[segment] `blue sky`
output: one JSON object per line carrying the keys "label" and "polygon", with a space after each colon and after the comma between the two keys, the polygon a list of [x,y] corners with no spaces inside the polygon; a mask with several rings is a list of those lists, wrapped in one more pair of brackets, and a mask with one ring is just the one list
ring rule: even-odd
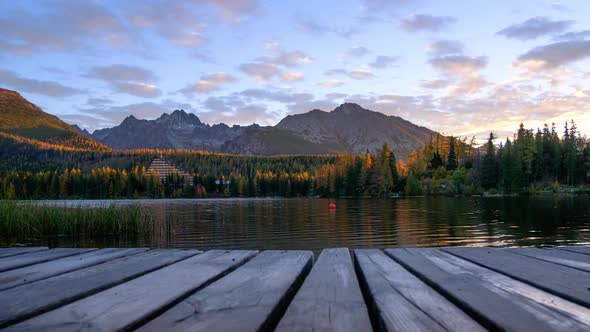
{"label": "blue sky", "polygon": [[0,87],[16,90],[46,111],[90,130],[116,125],[128,115],[151,119],[180,108],[195,113],[206,123],[275,125],[284,116],[317,108],[330,111],[342,102],[356,102],[367,108],[403,118],[446,134],[485,137],[491,129],[501,137],[511,134],[522,120],[531,129],[554,121],[560,130],[565,120],[573,118],[584,133],[590,132],[590,2],[584,0],[559,2],[546,0],[509,1],[361,0],[320,1],[206,0],[178,1],[98,1],[39,0],[35,1],[2,1],[0,8]]}

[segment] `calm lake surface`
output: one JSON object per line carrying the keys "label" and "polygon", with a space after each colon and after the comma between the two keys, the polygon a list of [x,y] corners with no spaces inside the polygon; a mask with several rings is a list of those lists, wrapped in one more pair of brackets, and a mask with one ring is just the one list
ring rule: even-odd
{"label": "calm lake surface", "polygon": [[[148,227],[148,231],[136,238],[120,238],[110,237],[98,240],[57,238],[41,240],[39,244],[55,246],[113,246],[117,247],[132,246],[191,248],[208,249],[218,248],[229,249],[310,249],[316,251],[328,247],[371,248],[398,247],[483,246],[516,246],[575,245],[590,244],[590,197],[550,197],[501,198],[466,198],[426,197],[391,199],[332,200],[322,199],[230,199],[184,200],[56,201],[44,203],[59,205],[80,206],[91,206],[115,204],[140,204],[146,206],[154,215],[156,222]],[[337,205],[337,210],[328,210],[330,201]]]}

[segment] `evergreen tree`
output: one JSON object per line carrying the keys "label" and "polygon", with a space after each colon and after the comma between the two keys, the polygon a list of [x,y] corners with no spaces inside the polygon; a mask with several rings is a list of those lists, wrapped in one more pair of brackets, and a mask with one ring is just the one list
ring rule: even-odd
{"label": "evergreen tree", "polygon": [[455,139],[452,135],[449,139],[449,151],[447,161],[447,170],[452,171],[454,171],[457,167],[457,158],[455,150],[455,143],[456,145]]}
{"label": "evergreen tree", "polygon": [[484,189],[497,188],[497,167],[495,153],[495,148],[493,142],[495,138],[491,132],[486,146],[486,154],[483,158],[481,169],[481,184]]}

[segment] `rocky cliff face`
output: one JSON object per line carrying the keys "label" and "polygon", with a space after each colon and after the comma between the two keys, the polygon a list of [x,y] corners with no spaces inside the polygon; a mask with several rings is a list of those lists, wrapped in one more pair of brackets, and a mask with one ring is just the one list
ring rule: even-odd
{"label": "rocky cliff face", "polygon": [[165,113],[160,118],[153,120],[141,120],[131,116],[127,117],[119,126],[95,131],[92,135],[94,138],[115,149],[159,148],[172,149],[199,149],[213,151],[220,151],[221,147],[227,140],[235,138],[243,132],[246,127],[235,126],[231,127],[224,124],[211,126],[202,123],[196,115],[182,110],[177,110],[169,114]]}

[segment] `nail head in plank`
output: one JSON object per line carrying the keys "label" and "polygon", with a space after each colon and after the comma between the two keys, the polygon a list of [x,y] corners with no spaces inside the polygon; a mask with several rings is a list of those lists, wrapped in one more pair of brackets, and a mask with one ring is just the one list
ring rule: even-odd
{"label": "nail head in plank", "polygon": [[312,270],[288,307],[276,330],[278,331],[371,331],[371,324],[366,306],[354,269],[348,248],[323,249],[314,265]]}
{"label": "nail head in plank", "polygon": [[48,250],[48,247],[13,247],[9,248],[0,248],[0,258],[2,258],[17,255],[28,253],[36,252],[46,250]]}
{"label": "nail head in plank", "polygon": [[275,325],[294,291],[300,284],[301,280],[311,267],[313,258],[313,253],[309,251],[265,251],[234,271],[182,301],[138,330],[143,331],[182,330],[213,331],[257,331],[271,328]]}
{"label": "nail head in plank", "polygon": [[496,330],[527,331],[586,330],[590,329],[590,313],[589,309],[506,276],[440,250],[414,248],[416,249],[387,249],[386,253],[407,269],[424,280],[432,287],[472,316],[476,318],[484,327]]}
{"label": "nail head in plank", "polygon": [[197,250],[157,249],[146,252],[113,260],[100,264],[6,290],[0,292],[0,301],[3,305],[0,315],[0,327],[13,323],[58,307],[103,290],[144,274],[201,253]]}
{"label": "nail head in plank", "polygon": [[176,300],[194,291],[207,282],[232,268],[240,265],[254,255],[256,251],[237,250],[233,251],[214,250],[184,260],[101,292],[46,313],[8,328],[8,330],[46,330],[77,331],[81,329],[110,331],[114,330],[129,329],[170,305]]}
{"label": "nail head in plank", "polygon": [[457,307],[379,250],[373,249],[355,250],[356,263],[358,267],[359,275],[366,287],[367,295],[383,331],[485,331],[485,329]]}
{"label": "nail head in plank", "polygon": [[509,249],[512,253],[519,254],[541,260],[577,269],[587,272],[590,272],[590,255],[585,255],[573,252],[548,248],[520,248],[516,249]]}
{"label": "nail head in plank", "polygon": [[31,265],[57,259],[60,258],[75,255],[94,250],[97,248],[88,249],[86,248],[56,248],[58,249],[53,249],[13,256],[2,259],[0,259],[0,272],[6,271]]}
{"label": "nail head in plank", "polygon": [[47,278],[109,261],[114,259],[147,251],[147,248],[105,248],[84,253],[77,255],[66,257],[47,262],[32,265],[0,273],[0,291]]}
{"label": "nail head in plank", "polygon": [[543,261],[522,255],[516,254],[506,249],[494,248],[458,248],[453,248],[443,249],[447,252],[511,277],[585,306],[590,307],[590,273]]}

